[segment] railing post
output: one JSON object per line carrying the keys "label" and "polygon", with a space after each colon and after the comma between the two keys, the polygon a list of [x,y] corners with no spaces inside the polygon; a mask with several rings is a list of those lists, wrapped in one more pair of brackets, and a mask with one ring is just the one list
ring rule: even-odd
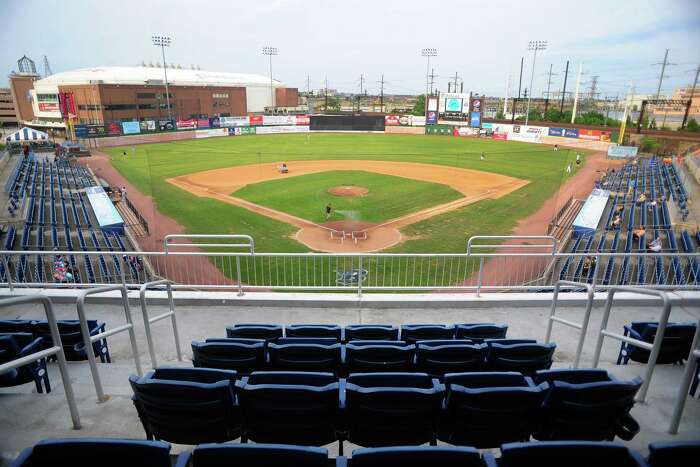
{"label": "railing post", "polygon": [[173,329],[177,356],[179,361],[183,361],[179,339],[179,335],[175,313],[174,303],[172,291],[172,285],[170,281],[167,284],[166,288],[168,299],[169,306],[169,310],[172,314],[171,315],[171,322]]}
{"label": "railing post", "polygon": [[3,262],[5,270],[5,275],[6,273],[8,285],[10,292],[14,292],[14,286],[12,280],[8,262],[7,257],[6,255],[3,255]]}
{"label": "railing post", "polygon": [[683,410],[688,397],[688,392],[695,374],[696,368],[700,354],[700,320],[697,324],[695,335],[689,353],[679,391],[674,408],[669,429],[670,434],[677,434]]}
{"label": "railing post", "polygon": [[97,367],[93,347],[87,322],[85,315],[84,306],[85,295],[80,294],[77,300],[77,310],[80,322],[81,333],[83,338],[83,342],[85,346],[85,350],[96,391],[98,400],[98,402],[102,402],[106,401],[101,381]]}
{"label": "railing post", "polygon": [[124,260],[123,257],[121,258],[120,273],[122,286],[126,287],[125,269],[129,263],[128,260]]}
{"label": "railing post", "polygon": [[479,271],[478,275],[478,279],[476,292],[476,296],[480,298],[480,291],[482,283],[483,270],[484,262],[484,258],[483,255],[480,259]]}
{"label": "railing post", "polygon": [[[139,292],[139,296],[144,324],[144,327],[152,365],[153,369],[157,367],[157,361],[150,327],[151,323],[170,316],[172,325],[178,361],[182,361],[182,357],[179,339],[179,335],[176,321],[173,296],[172,295],[172,282],[166,279],[154,281],[142,285]],[[145,295],[148,288],[164,284],[166,287],[166,291],[168,299],[169,310],[168,312],[153,318],[149,318]]]}
{"label": "railing post", "polygon": [[236,256],[237,282],[238,280],[238,296],[242,296],[244,295],[243,288],[242,289],[241,265],[240,256]]}
{"label": "railing post", "polygon": [[358,274],[358,298],[362,298],[362,293],[363,271],[363,257],[359,255]]}

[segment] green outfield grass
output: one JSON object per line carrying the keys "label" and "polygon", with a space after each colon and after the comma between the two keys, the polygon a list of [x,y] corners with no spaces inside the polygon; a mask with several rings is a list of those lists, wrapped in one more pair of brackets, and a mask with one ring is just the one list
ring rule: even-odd
{"label": "green outfield grass", "polygon": [[[485,200],[409,226],[404,231],[411,239],[391,249],[396,252],[464,252],[467,237],[479,234],[509,234],[519,220],[535,212],[566,179],[565,166],[575,159],[575,152],[567,150],[553,152],[551,147],[524,143],[438,136],[356,134],[295,134],[289,135],[228,137],[112,148],[104,150],[112,156],[112,165],[143,193],[153,197],[160,212],[174,219],[192,233],[233,233],[250,234],[255,238],[257,250],[271,252],[303,252],[308,248],[292,239],[295,228],[244,209],[211,199],[197,197],[166,182],[167,178],[205,170],[256,163],[328,159],[363,159],[418,162],[467,168],[502,174],[529,180],[530,184],[498,200]],[[158,236],[168,233],[158,231],[158,226],[152,226]],[[482,150],[486,155],[486,161],[479,161]]]}
{"label": "green outfield grass", "polygon": [[[291,177],[284,180],[273,180],[246,186],[233,193],[237,197],[318,223],[327,221],[348,220],[377,223],[402,216],[426,208],[461,198],[462,194],[448,186],[381,174],[359,171],[331,171]],[[364,196],[351,197],[337,196],[328,193],[327,189],[341,185],[365,187],[370,191]],[[324,209],[328,202],[332,204],[332,216],[327,220]]]}

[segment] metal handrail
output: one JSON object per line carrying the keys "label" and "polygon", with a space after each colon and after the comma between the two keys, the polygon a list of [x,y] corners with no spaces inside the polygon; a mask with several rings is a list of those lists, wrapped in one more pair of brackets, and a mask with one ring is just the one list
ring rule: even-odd
{"label": "metal handrail", "polygon": [[669,429],[669,433],[673,434],[677,434],[682,414],[688,397],[688,393],[692,380],[695,376],[696,366],[700,360],[700,319],[697,324],[696,331],[690,349],[678,394],[672,415]]}
{"label": "metal handrail", "polygon": [[[99,403],[106,400],[98,370],[92,344],[97,341],[125,330],[129,332],[132,350],[132,354],[134,359],[138,375],[142,377],[142,372],[137,345],[135,337],[128,299],[128,291],[124,285],[114,285],[110,286],[103,286],[81,291],[77,298],[77,310],[80,322],[81,332],[87,355]],[[85,313],[85,297],[112,291],[120,291],[126,320],[126,324],[98,334],[91,336]]]}
{"label": "metal handrail", "polygon": [[[166,279],[146,283],[141,286],[139,296],[148,346],[151,362],[154,369],[157,367],[157,362],[150,325],[165,318],[170,317],[172,325],[178,361],[182,361],[182,357],[173,299],[172,290],[172,286],[173,282]],[[152,318],[149,318],[146,301],[146,292],[149,287],[159,286],[157,285],[165,285],[168,299],[169,311],[156,316]]]}
{"label": "metal handrail", "polygon": [[[250,235],[228,234],[169,234],[164,237],[163,241],[164,251],[166,254],[170,253],[169,248],[172,247],[178,248],[197,247],[211,247],[234,248],[248,248],[248,253],[253,254],[255,251],[254,240]],[[246,243],[172,243],[176,239],[217,239],[240,240],[248,242]]]}
{"label": "metal handrail", "polygon": [[13,360],[0,365],[0,374],[20,367],[26,364],[51,355],[56,355],[62,380],[64,386],[66,399],[68,406],[74,429],[78,430],[81,429],[81,424],[70,377],[68,370],[64,351],[51,300],[46,296],[37,294],[31,295],[13,297],[0,300],[0,307],[22,304],[35,303],[39,303],[43,305],[52,339],[53,345],[46,349],[33,353],[22,358]]}
{"label": "metal handrail", "polygon": [[[555,285],[550,313],[548,320],[548,325],[544,342],[549,343],[554,322],[555,322],[578,329],[580,334],[579,336],[573,368],[578,368],[590,318],[594,296],[594,287],[590,284],[563,280],[559,280]],[[561,286],[571,286],[586,289],[587,295],[587,299],[586,308],[582,322],[578,323],[555,316],[559,292]]]}
{"label": "metal handrail", "polygon": [[[603,342],[605,337],[609,337],[650,351],[650,353],[644,379],[636,401],[645,402],[647,393],[660,351],[671,309],[671,302],[667,293],[659,290],[636,288],[629,288],[611,287],[608,293],[605,309],[594,354],[592,367],[597,368],[599,363]],[[624,291],[644,295],[659,297],[662,301],[663,308],[657,332],[654,340],[652,344],[616,333],[608,331],[607,326],[615,294],[620,291]]]}
{"label": "metal handrail", "polygon": [[[555,254],[558,241],[555,237],[547,235],[541,236],[530,236],[526,235],[522,236],[473,236],[468,239],[467,246],[467,254],[470,254],[472,248],[478,249],[493,248],[552,248],[552,254]],[[517,244],[472,244],[476,240],[550,240],[552,244],[537,244],[533,245]]]}

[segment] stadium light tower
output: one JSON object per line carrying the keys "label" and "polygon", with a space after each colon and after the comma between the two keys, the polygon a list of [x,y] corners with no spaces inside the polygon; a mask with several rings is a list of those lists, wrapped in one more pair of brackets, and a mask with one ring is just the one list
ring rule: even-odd
{"label": "stadium light tower", "polygon": [[421,48],[421,56],[425,56],[427,60],[426,75],[426,106],[427,104],[427,100],[428,94],[429,84],[430,64],[429,66],[430,57],[437,57],[437,48]]}
{"label": "stadium light tower", "polygon": [[166,99],[166,103],[168,112],[168,117],[170,121],[172,121],[171,108],[169,98],[169,91],[167,75],[167,68],[164,49],[170,46],[172,39],[168,36],[156,36],[152,36],[152,41],[155,46],[161,47],[163,62],[164,66],[163,67],[165,79]]}
{"label": "stadium light tower", "polygon": [[545,50],[547,47],[547,41],[529,41],[528,46],[528,50],[533,50],[533,63],[531,69],[531,73],[530,92],[528,96],[525,125],[528,125],[529,120],[530,104],[533,92],[533,87],[534,73],[537,51],[540,50]]}
{"label": "stadium light tower", "polygon": [[275,47],[265,46],[262,50],[263,55],[269,55],[270,81],[270,87],[271,105],[276,109],[275,101],[273,97],[273,86],[272,63],[272,56],[278,55],[278,49]]}

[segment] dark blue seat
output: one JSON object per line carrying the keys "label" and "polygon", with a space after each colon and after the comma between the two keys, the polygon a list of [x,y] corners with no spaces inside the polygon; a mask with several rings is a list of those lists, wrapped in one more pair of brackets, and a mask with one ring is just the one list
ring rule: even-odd
{"label": "dark blue seat", "polygon": [[476,449],[469,447],[425,446],[418,447],[408,446],[394,447],[366,448],[353,450],[351,463],[352,467],[387,467],[391,466],[404,467],[496,467],[496,463],[490,453],[484,453],[483,457]]}
{"label": "dark blue seat", "polygon": [[412,324],[410,325],[402,325],[400,337],[403,341],[410,343],[415,343],[421,340],[441,340],[454,339],[454,326],[434,324]]}
{"label": "dark blue seat", "polygon": [[643,457],[638,453],[622,445],[608,442],[566,441],[549,441],[545,442],[511,443],[501,445],[501,457],[498,462],[499,467],[522,467],[526,466],[551,467],[643,467],[647,465]]}
{"label": "dark blue seat", "polygon": [[642,383],[641,378],[637,377],[630,381],[620,381],[604,370],[581,370],[558,370],[538,371],[535,377],[537,382],[549,382],[550,389],[544,401],[539,419],[540,423],[533,437],[540,440],[576,440],[611,441],[617,436],[624,440],[631,440],[639,430],[639,425],[629,413],[634,404],[634,398]]}
{"label": "dark blue seat", "polygon": [[503,443],[528,440],[534,428],[540,408],[549,387],[547,383],[536,385],[531,378],[515,372],[485,373],[462,373],[445,375],[445,383],[447,390],[443,413],[440,421],[438,434],[439,440],[453,444],[474,446],[480,448],[495,447]]}
{"label": "dark blue seat", "polygon": [[552,359],[556,344],[552,343],[543,344],[539,343],[502,343],[491,341],[487,341],[488,347],[485,368],[490,371],[514,371],[529,375],[534,374],[537,370],[548,369],[552,363]]}
{"label": "dark blue seat", "polygon": [[468,340],[437,340],[433,341],[419,341],[416,350],[416,370],[441,378],[447,373],[459,373],[483,370],[487,348],[486,344],[475,344]]}
{"label": "dark blue seat", "polygon": [[236,382],[243,419],[243,438],[262,443],[283,443],[321,446],[336,440],[340,394],[340,384],[333,373],[294,372],[255,372]]}
{"label": "dark blue seat", "polygon": [[406,343],[402,341],[386,341],[372,340],[364,341],[359,340],[352,341],[345,345],[343,359],[343,367],[346,373],[378,372],[399,371],[411,371],[413,368],[415,345]]}
{"label": "dark blue seat", "polygon": [[286,340],[281,340],[282,343],[268,343],[268,367],[273,370],[332,372],[337,373],[340,367],[341,359],[341,345],[334,340],[330,343],[315,343],[313,338],[299,338],[296,342],[293,337],[288,344]]}
{"label": "dark blue seat", "polygon": [[51,439],[43,440],[32,447],[23,450],[17,459],[12,463],[10,467],[30,467],[81,466],[98,465],[104,467],[170,467],[170,444],[159,441],[95,438],[71,438],[67,439]]}
{"label": "dark blue seat", "polygon": [[508,330],[508,325],[504,324],[488,323],[465,323],[455,325],[455,339],[468,339],[479,342],[485,339],[490,339],[505,338]]}
{"label": "dark blue seat", "polygon": [[195,341],[191,343],[193,354],[193,367],[213,368],[234,370],[241,374],[245,374],[264,369],[266,364],[265,341],[260,339],[208,338],[205,342]]}
{"label": "dark blue seat", "polygon": [[[58,320],[57,325],[63,346],[66,359],[70,361],[75,361],[86,360],[87,356],[81,333],[79,320]],[[43,344],[46,349],[53,345],[50,330],[47,321],[36,321],[33,328],[35,336],[44,338]],[[111,362],[109,351],[106,338],[97,341],[93,343],[94,354],[99,357],[102,363]],[[93,336],[105,331],[105,323],[94,320],[87,320],[88,327],[90,331],[90,335]]]}
{"label": "dark blue seat", "polygon": [[436,441],[435,432],[437,418],[445,391],[444,385],[424,373],[360,373],[348,375],[346,386],[345,415],[345,426],[348,441],[361,446],[374,447],[396,445],[417,445],[429,442],[434,445]]}
{"label": "dark blue seat", "polygon": [[[4,373],[0,374],[0,387],[7,387],[19,385],[34,381],[38,393],[43,393],[42,381],[47,394],[51,392],[51,388],[46,366],[46,358],[44,357],[32,362]],[[31,333],[14,333],[10,334],[0,333],[0,364],[28,356],[29,355],[38,352],[42,349],[42,338],[34,338]]]}
{"label": "dark blue seat", "polygon": [[673,467],[687,465],[697,464],[700,459],[700,441],[694,441],[657,442],[649,444],[649,455],[647,459],[650,467]]}
{"label": "dark blue seat", "polygon": [[313,338],[336,338],[339,342],[342,337],[342,328],[337,325],[313,324],[301,324],[297,325],[288,325],[285,329],[285,337],[300,337],[304,338],[308,337]]}
{"label": "dark blue seat", "polygon": [[237,375],[235,371],[198,368],[160,368],[140,378],[134,374],[128,378],[134,393],[133,401],[145,430],[148,439],[164,440],[181,444],[196,444],[210,442],[223,442],[239,438],[241,430],[239,412],[235,395],[234,383]]}
{"label": "dark blue seat", "polygon": [[0,333],[27,333],[34,334],[34,322],[30,320],[21,320],[0,320]]}
{"label": "dark blue seat", "polygon": [[[693,338],[696,331],[696,323],[678,323],[668,322],[657,360],[658,364],[672,364],[681,363],[688,357]],[[624,335],[652,344],[658,330],[658,322],[644,322],[633,322],[629,325],[624,325]],[[648,350],[622,342],[617,363],[627,364],[629,360],[647,364],[650,353]]]}
{"label": "dark blue seat", "polygon": [[268,324],[235,324],[232,326],[228,326],[226,329],[227,337],[232,338],[262,339],[268,341],[274,340],[283,336],[283,329],[280,325]]}
{"label": "dark blue seat", "polygon": [[398,340],[399,334],[399,330],[396,326],[386,325],[381,325],[360,324],[356,325],[349,325],[344,328],[344,341],[349,342],[355,340],[373,340],[394,341]]}
{"label": "dark blue seat", "polygon": [[309,447],[278,444],[203,444],[195,448],[192,452],[186,451],[180,454],[175,467],[201,467],[244,466],[284,467],[329,467],[328,450],[316,447]]}

